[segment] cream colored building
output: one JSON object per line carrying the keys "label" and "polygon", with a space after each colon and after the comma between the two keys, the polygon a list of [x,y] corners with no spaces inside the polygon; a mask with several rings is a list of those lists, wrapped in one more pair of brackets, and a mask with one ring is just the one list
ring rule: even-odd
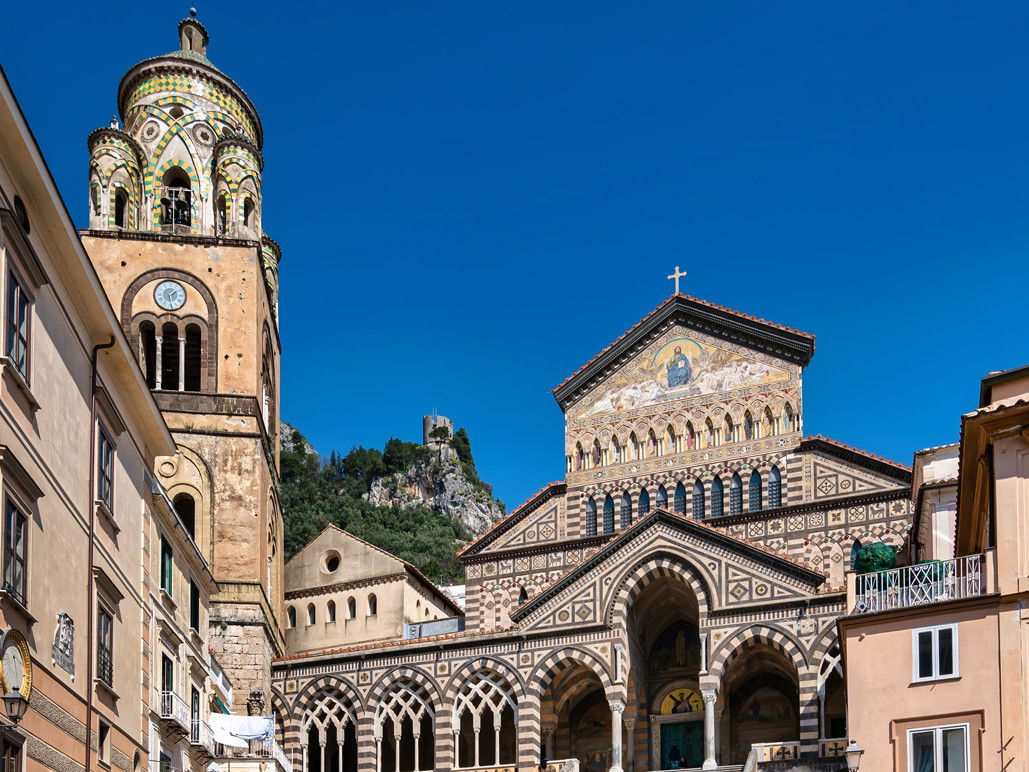
{"label": "cream colored building", "polygon": [[308,653],[330,648],[421,636],[422,628],[442,619],[452,623],[434,626],[440,629],[463,630],[463,611],[456,603],[410,564],[334,526],[329,526],[285,565],[286,645],[289,654]]}
{"label": "cream colored building", "polygon": [[[18,728],[0,733],[0,766],[8,770],[106,769],[142,772],[149,764],[148,714],[155,709],[150,657],[153,591],[145,548],[152,543],[151,524],[173,528],[174,512],[162,509],[161,494],[151,477],[154,458],[174,452],[172,437],[136,363],[136,357],[76,231],[5,77],[0,73],[0,297],[4,302],[0,382],[0,494],[3,506],[0,626],[24,636],[32,678],[21,686],[30,704]],[[195,562],[188,568],[207,591],[203,568]],[[87,764],[86,736],[94,749]],[[5,687],[13,686],[8,672]]]}
{"label": "cream colored building", "polygon": [[1029,768],[1029,700],[1024,674],[1029,671],[1029,630],[1023,609],[1029,597],[1029,557],[1025,549],[1029,520],[1029,366],[984,377],[979,408],[961,417],[961,444],[916,453],[912,497],[918,509],[914,526],[917,563],[903,568],[848,577],[848,615],[839,620],[847,681],[849,734],[865,751],[861,768],[897,772],[952,771],[1010,772]]}

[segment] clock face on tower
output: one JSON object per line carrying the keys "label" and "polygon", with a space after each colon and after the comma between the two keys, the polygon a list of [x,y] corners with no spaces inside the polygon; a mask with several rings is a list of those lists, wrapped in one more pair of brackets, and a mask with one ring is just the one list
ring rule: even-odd
{"label": "clock face on tower", "polygon": [[155,290],[155,299],[157,303],[162,309],[169,310],[176,310],[181,307],[185,303],[186,295],[184,288],[176,281],[162,281]]}

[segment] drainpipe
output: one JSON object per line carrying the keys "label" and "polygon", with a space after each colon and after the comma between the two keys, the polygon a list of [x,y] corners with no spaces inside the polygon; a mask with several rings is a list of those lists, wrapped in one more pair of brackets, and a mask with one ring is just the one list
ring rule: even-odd
{"label": "drainpipe", "polygon": [[86,674],[85,771],[90,772],[90,760],[93,702],[93,631],[94,619],[93,606],[94,584],[93,573],[94,563],[95,497],[94,487],[95,483],[96,403],[98,354],[101,349],[112,348],[115,344],[115,337],[111,336],[108,343],[95,345],[92,349],[91,361],[89,467],[87,477],[89,486],[87,499],[89,516],[88,539],[87,600],[86,652],[87,656]]}

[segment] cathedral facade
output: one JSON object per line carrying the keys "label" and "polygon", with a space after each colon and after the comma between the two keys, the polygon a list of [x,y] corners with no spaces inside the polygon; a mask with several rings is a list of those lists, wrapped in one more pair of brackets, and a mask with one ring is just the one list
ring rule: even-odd
{"label": "cathedral facade", "polygon": [[[839,757],[846,743],[842,668],[835,621],[846,612],[845,576],[860,545],[878,541],[902,550],[911,524],[909,468],[803,431],[802,372],[814,353],[813,336],[676,293],[553,391],[565,417],[566,479],[548,485],[464,550],[466,613],[462,629],[449,632],[426,624],[422,636],[351,643],[337,648],[304,645],[305,636],[294,632],[288,656],[273,663],[273,691],[286,746],[303,772],[340,772],[344,770],[535,769],[542,759],[572,761],[592,770],[711,768],[745,764],[753,748],[757,762]],[[308,619],[324,619],[329,594],[287,585],[287,618],[296,623],[298,598],[314,613]]]}

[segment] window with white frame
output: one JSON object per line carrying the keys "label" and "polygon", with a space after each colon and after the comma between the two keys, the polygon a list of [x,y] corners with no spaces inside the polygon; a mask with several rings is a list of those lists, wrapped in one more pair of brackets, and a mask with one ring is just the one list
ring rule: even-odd
{"label": "window with white frame", "polygon": [[970,730],[967,724],[914,729],[908,731],[909,749],[909,772],[969,772],[970,765],[968,735]]}
{"label": "window with white frame", "polygon": [[7,294],[6,354],[24,380],[29,381],[29,354],[31,298],[26,291],[23,283],[13,271],[8,271],[8,279]]}
{"label": "window with white frame", "polygon": [[956,624],[915,629],[912,634],[913,658],[913,681],[927,681],[959,677],[958,658],[958,630]]}

